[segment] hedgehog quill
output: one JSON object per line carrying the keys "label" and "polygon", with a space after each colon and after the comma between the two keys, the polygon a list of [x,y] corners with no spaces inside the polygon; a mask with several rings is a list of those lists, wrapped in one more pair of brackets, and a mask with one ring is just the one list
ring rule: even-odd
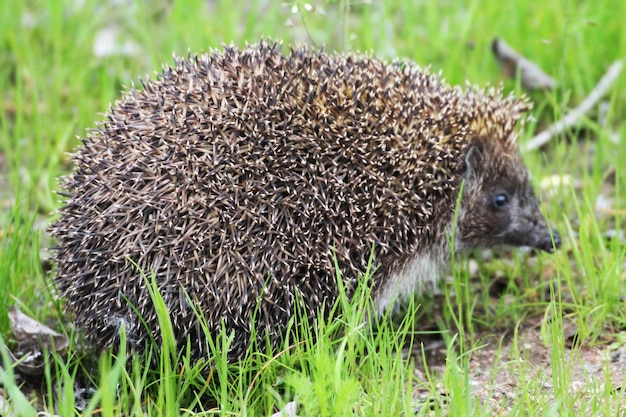
{"label": "hedgehog quill", "polygon": [[[234,335],[228,358],[241,359],[250,345],[251,326],[256,327],[258,348],[281,341],[298,299],[312,320],[323,305],[330,306],[339,296],[335,260],[349,295],[366,269],[371,255],[377,268],[372,280],[374,304],[381,313],[397,298],[405,296],[436,280],[449,263],[451,252],[502,245],[528,246],[551,252],[560,245],[559,235],[544,220],[516,144],[516,125],[530,106],[526,100],[502,96],[499,91],[452,87],[411,63],[386,63],[366,55],[331,54],[303,47],[281,54],[281,45],[262,42],[240,50],[234,47],[177,60],[154,80],[143,81],[143,89],[131,88],[87,137],[75,156],[75,171],[62,183],[67,201],[51,230],[56,240],[56,283],[76,321],[95,345],[102,348],[118,345],[120,324],[124,323],[133,347],[141,351],[152,337],[160,341],[158,320],[140,270],[153,275],[170,314],[177,340],[189,340],[194,359],[211,355],[196,312],[200,311],[214,336],[222,325]],[[462,192],[455,226],[456,201]],[[454,243],[448,240],[454,227]]]}

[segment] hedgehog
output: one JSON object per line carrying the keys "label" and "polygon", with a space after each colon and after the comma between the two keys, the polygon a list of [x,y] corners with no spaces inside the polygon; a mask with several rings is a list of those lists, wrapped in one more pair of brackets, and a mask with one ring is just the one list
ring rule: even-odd
{"label": "hedgehog", "polygon": [[338,299],[341,290],[350,296],[372,266],[375,271],[369,280],[375,310],[382,314],[398,300],[430,286],[448,268],[452,254],[496,246],[528,246],[552,253],[560,244],[559,234],[544,219],[516,142],[524,114],[531,108],[528,99],[502,95],[501,88],[453,87],[414,63],[401,61],[386,62],[367,54],[332,53],[307,47],[291,48],[283,54],[281,44],[263,41],[240,49],[234,46],[177,59],[153,79],[144,80],[140,89],[131,86],[83,141],[82,147],[74,155],[75,170],[61,184],[66,201],[50,230],[55,239],[56,286],[68,309],[93,345],[102,349],[120,344],[120,329],[124,324],[132,348],[140,351],[161,338],[159,324],[146,279],[151,276],[169,312],[176,340],[186,344],[195,360],[212,355],[207,339],[224,329],[233,338],[226,356],[233,361],[243,358],[253,345],[260,350],[280,346],[296,308],[303,308],[305,319],[314,320]]}

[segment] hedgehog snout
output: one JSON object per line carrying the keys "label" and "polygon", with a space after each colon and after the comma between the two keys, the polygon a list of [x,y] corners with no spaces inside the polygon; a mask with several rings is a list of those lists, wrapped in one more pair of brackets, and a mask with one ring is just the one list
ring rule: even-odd
{"label": "hedgehog snout", "polygon": [[552,254],[555,250],[559,248],[561,244],[561,240],[560,235],[553,227],[550,227],[550,231],[545,235],[539,239],[535,245],[535,248],[540,249]]}

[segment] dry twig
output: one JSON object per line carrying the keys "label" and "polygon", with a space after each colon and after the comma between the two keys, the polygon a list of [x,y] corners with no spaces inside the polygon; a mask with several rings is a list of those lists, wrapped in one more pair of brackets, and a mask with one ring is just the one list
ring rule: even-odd
{"label": "dry twig", "polygon": [[528,90],[548,90],[554,88],[554,81],[551,77],[541,70],[539,66],[527,58],[521,55],[507,44],[503,39],[495,38],[492,43],[492,50],[496,59],[500,65],[506,77],[514,78],[519,73],[521,83],[524,88]]}
{"label": "dry twig", "polygon": [[596,104],[618,77],[623,67],[623,60],[617,60],[612,64],[596,86],[581,104],[573,110],[562,119],[556,122],[548,128],[534,137],[522,147],[523,151],[531,151],[540,147],[547,143],[553,137],[573,125]]}

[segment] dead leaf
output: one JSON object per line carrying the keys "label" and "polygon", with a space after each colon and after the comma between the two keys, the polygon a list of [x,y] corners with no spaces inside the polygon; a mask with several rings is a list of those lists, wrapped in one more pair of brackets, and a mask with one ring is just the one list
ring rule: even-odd
{"label": "dead leaf", "polygon": [[271,417],[299,417],[296,413],[297,405],[295,401],[290,401],[292,402],[287,403],[283,409],[283,410],[273,414],[272,415]]}
{"label": "dead leaf", "polygon": [[13,306],[9,311],[9,317],[14,335],[18,346],[15,352],[9,352],[13,360],[16,364],[15,369],[23,374],[34,375],[39,375],[43,374],[45,361],[44,353],[57,352],[61,354],[65,353],[69,345],[69,341],[67,337],[56,332],[44,325],[29,317]]}

